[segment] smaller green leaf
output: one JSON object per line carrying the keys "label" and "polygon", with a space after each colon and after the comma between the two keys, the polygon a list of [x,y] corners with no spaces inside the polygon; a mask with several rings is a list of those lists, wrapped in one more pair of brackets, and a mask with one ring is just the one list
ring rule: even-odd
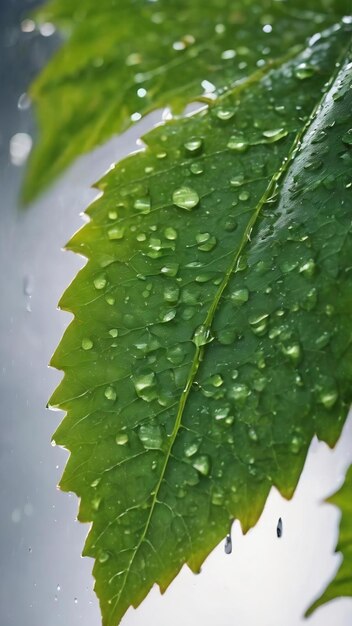
{"label": "smaller green leaf", "polygon": [[345,481],[341,489],[326,501],[339,507],[342,513],[339,537],[335,552],[341,552],[343,556],[343,561],[335,577],[322,594],[309,608],[306,613],[306,617],[310,615],[320,606],[340,596],[352,596],[352,464],[347,473]]}

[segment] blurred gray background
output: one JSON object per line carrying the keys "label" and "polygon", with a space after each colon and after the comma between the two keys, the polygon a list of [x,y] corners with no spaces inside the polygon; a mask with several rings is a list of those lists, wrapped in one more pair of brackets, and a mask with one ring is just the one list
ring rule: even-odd
{"label": "blurred gray background", "polygon": [[[50,445],[50,437],[62,417],[44,409],[48,399],[60,379],[60,374],[46,366],[71,316],[56,309],[56,302],[84,260],[60,249],[82,222],[80,214],[96,194],[89,187],[114,161],[136,148],[136,138],[162,116],[157,112],[119,138],[80,160],[43,196],[25,211],[19,208],[18,196],[25,165],[24,156],[35,133],[33,114],[26,95],[27,86],[59,43],[59,36],[50,28],[40,33],[23,24],[26,14],[37,3],[27,0],[0,0],[0,264],[0,348],[1,352],[0,397],[0,626],[98,626],[100,622],[99,608],[92,589],[91,560],[79,557],[88,528],[76,522],[77,501],[75,496],[61,493],[55,488],[68,454]],[[202,574],[196,577],[185,568],[162,599],[155,588],[138,611],[130,610],[123,621],[123,626],[178,626],[181,620],[185,624],[257,626],[350,626],[352,622],[352,599],[338,600],[319,610],[305,623],[302,613],[338,567],[341,558],[333,553],[337,536],[339,511],[321,501],[341,484],[346,468],[352,461],[352,422],[350,418],[335,452],[314,440],[299,487],[292,502],[286,502],[273,489],[259,525],[244,538],[236,522],[233,531],[233,553],[225,556],[222,544],[215,550],[204,565]],[[275,529],[279,515],[284,520],[283,539],[277,540]]]}

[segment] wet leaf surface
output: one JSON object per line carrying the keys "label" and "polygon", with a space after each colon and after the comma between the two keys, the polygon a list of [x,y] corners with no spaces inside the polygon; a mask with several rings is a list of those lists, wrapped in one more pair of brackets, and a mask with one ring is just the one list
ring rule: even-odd
{"label": "wet leaf surface", "polygon": [[[98,3],[92,0],[55,0],[40,10],[37,20],[42,26],[53,23],[59,27],[67,41],[40,75],[31,91],[31,97],[36,104],[40,139],[31,157],[23,192],[24,200],[29,201],[79,155],[89,151],[152,110],[167,106],[179,114],[189,102],[204,97],[209,98],[250,75],[256,68],[264,66],[296,46],[304,46],[307,39],[338,20],[341,15],[350,11],[349,2],[338,0],[312,1],[308,11],[306,2],[296,0],[293,7],[291,2],[240,0],[165,0],[154,2],[143,0],[104,0]],[[300,68],[301,78],[308,77],[310,68]]]}
{"label": "wet leaf surface", "polygon": [[95,559],[94,573],[105,626],[116,626],[130,605],[138,606],[155,582],[163,592],[185,563],[196,573],[209,552],[227,535],[230,521],[238,518],[245,532],[256,523],[273,484],[285,497],[292,497],[314,434],[332,446],[339,437],[351,400],[352,366],[351,331],[351,149],[350,145],[351,75],[350,33],[348,23],[324,32],[301,52],[290,51],[273,65],[260,68],[196,115],[159,126],[143,138],[147,148],[119,163],[96,185],[104,193],[86,210],[91,221],[73,237],[67,247],[89,259],[64,295],[60,305],[75,315],[51,362],[65,374],[50,403],[68,412],[53,438],[72,452],[60,485],[80,497],[79,520],[93,523],[83,553]]}

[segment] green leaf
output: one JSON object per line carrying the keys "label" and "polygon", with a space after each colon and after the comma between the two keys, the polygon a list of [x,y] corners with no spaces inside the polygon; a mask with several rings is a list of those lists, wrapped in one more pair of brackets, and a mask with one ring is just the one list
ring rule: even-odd
{"label": "green leaf", "polygon": [[50,403],[68,412],[53,438],[71,452],[60,486],[80,496],[79,520],[93,522],[83,553],[95,559],[94,574],[105,626],[116,626],[130,605],[138,606],[156,581],[163,592],[185,563],[197,573],[204,559],[227,532],[231,521],[238,518],[245,532],[256,523],[273,484],[288,498],[294,493],[313,435],[333,446],[339,437],[351,400],[352,379],[351,338],[351,149],[350,30],[348,24],[326,31],[302,52],[259,70],[196,115],[163,124],[144,136],[145,148],[116,165],[96,186],[104,193],[86,211],[91,221],[73,237],[67,247],[89,259],[64,295],[60,307],[75,314],[51,362],[65,374]]}
{"label": "green leaf", "polygon": [[352,518],[352,465],[347,472],[345,481],[341,489],[327,500],[341,509],[342,513],[340,528],[339,540],[336,548],[336,552],[341,552],[343,556],[343,561],[334,579],[325,590],[322,594],[307,611],[306,615],[309,615],[320,606],[331,600],[340,596],[352,596],[352,526],[351,522]]}
{"label": "green leaf", "polygon": [[31,90],[31,97],[36,105],[41,138],[31,158],[23,192],[24,201],[29,201],[77,157],[124,130],[136,119],[156,108],[168,106],[175,112],[181,112],[186,104],[203,96],[212,86],[219,91],[251,74],[258,66],[265,65],[297,45],[304,45],[306,38],[338,20],[335,14],[342,15],[350,10],[350,3],[345,0],[311,1],[309,11],[304,0],[296,0],[293,8],[291,2],[277,2],[262,0],[257,4],[252,0],[160,0],[154,3],[143,0],[103,0],[98,3],[94,0],[55,0],[38,13],[38,22],[53,21],[68,36],[68,40],[40,75]]}

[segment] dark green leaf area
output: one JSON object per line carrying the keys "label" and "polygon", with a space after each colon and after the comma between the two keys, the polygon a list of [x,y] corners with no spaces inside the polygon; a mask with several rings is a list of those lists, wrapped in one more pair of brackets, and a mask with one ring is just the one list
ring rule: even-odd
{"label": "dark green leaf area", "polygon": [[[68,247],[90,259],[63,297],[60,305],[75,315],[51,363],[66,373],[50,403],[68,411],[54,438],[72,452],[60,485],[81,497],[79,520],[94,521],[83,553],[95,558],[96,587],[105,626],[116,625],[130,605],[137,606],[156,581],[163,591],[185,563],[196,572],[207,554],[227,532],[230,521],[237,517],[245,531],[257,521],[272,484],[288,497],[292,496],[314,433],[333,446],[341,430],[351,398],[351,357],[349,321],[351,314],[351,149],[349,141],[351,97],[346,28],[325,32],[307,50],[271,69],[260,70],[199,114],[160,126],[144,137],[146,148],[119,163],[97,186],[103,193],[87,211],[91,221],[73,237]],[[302,81],[301,66],[311,69]],[[348,58],[341,68],[335,61]]]}
{"label": "dark green leaf area", "polygon": [[352,596],[352,529],[351,525],[352,507],[352,465],[347,472],[345,481],[340,490],[328,499],[328,502],[335,505],[341,510],[342,514],[340,525],[340,530],[338,543],[335,550],[342,553],[343,559],[342,563],[334,579],[326,589],[319,599],[317,599],[307,612],[307,615],[311,614],[315,609],[329,601],[340,596]]}
{"label": "dark green leaf area", "polygon": [[[257,68],[269,63],[294,47],[304,45],[307,38],[337,21],[341,15],[350,11],[349,0],[312,1],[308,11],[305,2],[296,0],[294,9],[291,2],[240,0],[161,0],[157,2],[126,0],[97,2],[90,0],[56,0],[39,9],[38,22],[54,22],[69,38],[40,75],[30,91],[37,108],[39,128],[42,132],[39,143],[32,155],[23,193],[25,200],[30,200],[79,155],[85,153],[125,129],[143,115],[159,107],[170,106],[176,113],[195,98],[210,97],[249,75]],[[309,74],[310,68],[304,66],[300,69],[302,78]]]}

